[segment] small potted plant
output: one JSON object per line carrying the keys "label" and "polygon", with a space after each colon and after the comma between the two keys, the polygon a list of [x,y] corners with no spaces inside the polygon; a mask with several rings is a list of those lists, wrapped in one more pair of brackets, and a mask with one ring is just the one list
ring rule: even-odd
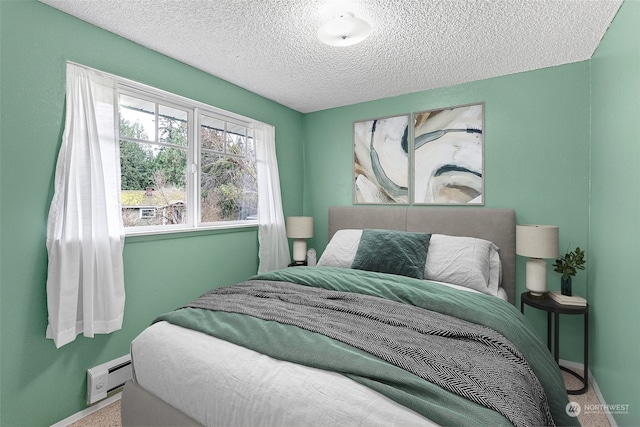
{"label": "small potted plant", "polygon": [[572,296],[572,276],[576,276],[577,270],[585,270],[585,252],[578,247],[573,251],[567,252],[565,255],[555,260],[554,271],[562,274],[561,281],[561,293],[568,296]]}

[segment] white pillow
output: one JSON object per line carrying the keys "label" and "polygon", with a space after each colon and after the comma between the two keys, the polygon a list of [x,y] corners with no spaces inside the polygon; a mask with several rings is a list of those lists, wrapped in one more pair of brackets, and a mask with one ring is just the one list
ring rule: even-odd
{"label": "white pillow", "polygon": [[[497,296],[501,280],[501,266],[498,247],[490,241],[469,237],[462,237],[437,234],[432,234],[429,246],[425,268],[425,279],[449,283],[473,289],[486,294]],[[317,266],[350,268],[355,258],[362,234],[362,229],[344,229],[336,232],[318,261]]]}
{"label": "white pillow", "polygon": [[317,266],[350,268],[355,258],[362,234],[362,229],[344,229],[336,232],[327,246],[319,260]]}
{"label": "white pillow", "polygon": [[490,241],[469,237],[464,237],[433,234],[429,246],[425,268],[424,279],[446,282],[473,289],[486,294],[497,295],[500,283],[501,267],[497,246]]}

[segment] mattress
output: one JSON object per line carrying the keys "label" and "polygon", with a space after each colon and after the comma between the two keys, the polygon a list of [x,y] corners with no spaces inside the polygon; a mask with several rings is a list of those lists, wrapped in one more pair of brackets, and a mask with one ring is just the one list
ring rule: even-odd
{"label": "mattress", "polygon": [[340,374],[275,359],[211,336],[165,322],[158,322],[148,328],[133,341],[131,347],[135,381],[145,389],[202,424],[208,426],[297,426],[308,425],[391,426],[436,425],[417,413]]}

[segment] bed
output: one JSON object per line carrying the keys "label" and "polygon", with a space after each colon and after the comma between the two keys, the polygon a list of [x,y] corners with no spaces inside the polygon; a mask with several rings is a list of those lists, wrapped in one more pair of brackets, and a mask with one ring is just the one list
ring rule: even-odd
{"label": "bed", "polygon": [[567,415],[564,407],[569,403],[559,369],[543,343],[515,307],[515,213],[511,209],[348,206],[329,208],[329,242],[316,267],[293,267],[266,273],[234,286],[215,289],[183,307],[161,316],[131,343],[134,380],[126,384],[122,398],[123,426],[162,425],[253,426],[347,425],[352,426],[473,425],[575,425],[576,419]]}

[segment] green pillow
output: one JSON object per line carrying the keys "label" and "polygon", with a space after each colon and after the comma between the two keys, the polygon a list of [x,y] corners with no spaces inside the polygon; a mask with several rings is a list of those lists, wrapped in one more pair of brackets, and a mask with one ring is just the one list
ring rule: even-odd
{"label": "green pillow", "polygon": [[351,266],[354,269],[358,269],[406,276],[414,278],[423,279],[426,260],[431,234],[388,230],[380,230],[364,229],[354,260]]}

